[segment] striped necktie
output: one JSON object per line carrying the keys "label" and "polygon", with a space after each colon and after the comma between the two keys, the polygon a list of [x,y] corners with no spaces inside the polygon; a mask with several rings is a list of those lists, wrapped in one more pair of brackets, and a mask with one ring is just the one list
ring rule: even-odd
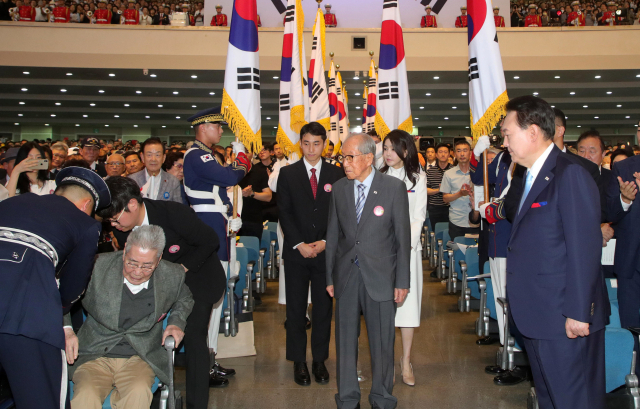
{"label": "striped necktie", "polygon": [[356,204],[357,223],[359,223],[361,217],[365,202],[365,198],[364,191],[365,187],[364,184],[360,184],[357,186],[358,190],[358,196]]}

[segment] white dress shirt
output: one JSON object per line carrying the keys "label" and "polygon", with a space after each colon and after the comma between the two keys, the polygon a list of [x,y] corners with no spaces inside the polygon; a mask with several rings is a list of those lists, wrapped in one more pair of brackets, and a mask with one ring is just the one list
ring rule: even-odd
{"label": "white dress shirt", "polygon": [[148,289],[149,280],[148,280],[141,284],[137,285],[135,285],[131,283],[125,278],[124,279],[124,283],[134,295],[137,294],[144,289]]}
{"label": "white dress shirt", "polygon": [[[320,173],[323,160],[322,158],[317,162],[315,166],[313,166],[305,159],[307,158],[303,158],[304,164],[307,171],[308,178],[310,179],[312,175],[311,169],[316,169],[315,175],[316,173],[317,182],[319,182],[320,178]],[[304,242],[301,242],[292,247],[296,250],[298,246]]]}
{"label": "white dress shirt", "polygon": [[528,169],[528,173],[531,174],[532,178],[531,187],[535,182],[535,180],[546,160],[552,151],[555,144],[551,143],[538,159],[534,163],[531,168]]}

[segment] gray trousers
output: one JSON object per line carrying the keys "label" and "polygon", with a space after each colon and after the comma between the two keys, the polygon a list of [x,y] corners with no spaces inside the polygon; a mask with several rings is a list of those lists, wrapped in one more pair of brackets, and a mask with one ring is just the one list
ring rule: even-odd
{"label": "gray trousers", "polygon": [[386,409],[394,409],[397,405],[397,398],[393,396],[395,324],[395,315],[396,305],[393,300],[381,302],[374,301],[368,294],[359,269],[354,265],[354,269],[344,291],[336,301],[336,322],[337,378],[338,392],[335,397],[338,409],[354,409],[360,401],[361,394],[357,374],[358,338],[361,310],[364,315],[368,336],[371,356],[372,378],[372,384],[368,402],[375,408]]}

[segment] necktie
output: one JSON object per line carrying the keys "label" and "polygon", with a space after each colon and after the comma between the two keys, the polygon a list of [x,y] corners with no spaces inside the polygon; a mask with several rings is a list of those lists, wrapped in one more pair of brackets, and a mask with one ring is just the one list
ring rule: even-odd
{"label": "necktie", "polygon": [[318,184],[316,176],[316,170],[317,169],[313,168],[311,170],[311,176],[310,181],[314,200],[316,199],[317,191]]}
{"label": "necktie", "polygon": [[525,186],[521,200],[519,208],[519,212],[520,211],[532,186],[533,182],[533,176],[530,170],[527,172]]}
{"label": "necktie", "polygon": [[357,222],[359,223],[362,213],[365,202],[365,198],[364,191],[365,187],[363,184],[359,184],[358,187],[358,196],[356,204],[356,208]]}

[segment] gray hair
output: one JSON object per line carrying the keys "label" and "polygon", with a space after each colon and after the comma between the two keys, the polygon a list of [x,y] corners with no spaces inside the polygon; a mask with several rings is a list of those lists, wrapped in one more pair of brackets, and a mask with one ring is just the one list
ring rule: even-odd
{"label": "gray hair", "polygon": [[362,154],[367,154],[371,153],[375,158],[376,150],[376,145],[374,141],[370,135],[362,133],[353,133],[344,140],[343,146],[349,139],[354,138],[360,138],[359,142],[357,146],[358,151]]}
{"label": "gray hair", "polygon": [[67,153],[69,149],[68,145],[62,142],[56,142],[51,146],[51,150],[63,150]]}
{"label": "gray hair", "polygon": [[487,153],[492,153],[496,155],[500,154],[503,151],[500,149],[492,146],[488,148]]}
{"label": "gray hair", "polygon": [[160,226],[154,225],[147,225],[139,227],[132,231],[127,240],[125,247],[125,252],[132,248],[133,246],[137,246],[143,249],[152,250],[156,250],[158,259],[162,254],[166,243],[164,231]]}

